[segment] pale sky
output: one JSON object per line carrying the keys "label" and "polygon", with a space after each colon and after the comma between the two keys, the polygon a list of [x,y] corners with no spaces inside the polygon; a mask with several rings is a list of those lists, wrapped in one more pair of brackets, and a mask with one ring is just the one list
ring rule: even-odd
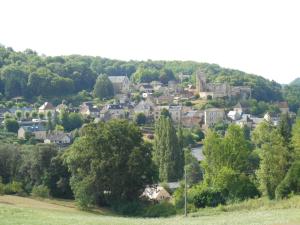
{"label": "pale sky", "polygon": [[288,83],[300,75],[300,1],[294,0],[151,0],[0,0],[0,43],[13,49],[22,51],[28,48],[35,50],[40,54],[53,55],[60,55],[77,54],[99,56],[117,59],[128,60],[132,59],[139,60],[192,60],[200,62],[216,63],[224,67],[242,70],[246,72],[258,74],[281,83]]}

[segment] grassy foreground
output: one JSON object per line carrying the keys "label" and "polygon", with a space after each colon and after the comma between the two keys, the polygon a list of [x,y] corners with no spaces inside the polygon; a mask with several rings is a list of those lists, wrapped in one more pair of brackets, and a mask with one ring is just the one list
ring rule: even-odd
{"label": "grassy foreground", "polygon": [[135,218],[128,218],[113,215],[107,211],[98,209],[94,212],[83,212],[76,209],[73,202],[52,200],[43,200],[41,201],[32,199],[13,196],[0,196],[0,224],[3,225],[89,225],[162,225],[173,225],[177,224],[184,225],[238,225],[262,225],[266,224],[279,225],[293,225],[300,224],[300,196],[293,197],[292,199],[279,202],[267,202],[263,200],[253,200],[243,203],[228,206],[220,207],[216,209],[205,209],[193,214],[186,218],[179,216],[168,218],[151,219]]}

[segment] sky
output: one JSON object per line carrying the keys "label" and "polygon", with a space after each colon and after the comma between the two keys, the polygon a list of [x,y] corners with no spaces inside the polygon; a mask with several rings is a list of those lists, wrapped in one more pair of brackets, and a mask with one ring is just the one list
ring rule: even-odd
{"label": "sky", "polygon": [[64,55],[75,54],[99,56],[116,59],[127,60],[191,60],[200,62],[215,63],[227,68],[238,69],[249,73],[253,73],[281,83],[288,83],[300,75],[300,1],[294,0],[133,0],[0,0],[0,43],[17,51],[22,51],[29,48],[46,55]]}

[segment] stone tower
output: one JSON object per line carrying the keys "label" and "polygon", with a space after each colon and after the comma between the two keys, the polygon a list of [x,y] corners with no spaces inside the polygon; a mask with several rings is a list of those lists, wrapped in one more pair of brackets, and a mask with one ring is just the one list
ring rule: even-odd
{"label": "stone tower", "polygon": [[202,71],[198,71],[196,75],[196,84],[197,92],[206,92],[206,76]]}

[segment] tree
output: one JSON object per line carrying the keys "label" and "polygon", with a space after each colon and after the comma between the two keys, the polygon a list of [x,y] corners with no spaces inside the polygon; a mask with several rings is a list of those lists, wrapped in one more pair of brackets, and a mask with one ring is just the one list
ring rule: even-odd
{"label": "tree", "polygon": [[184,158],[183,153],[183,149],[179,145],[179,141],[177,137],[175,128],[173,127],[172,120],[167,116],[161,115],[159,119],[155,125],[155,129],[154,152],[154,160],[159,169],[159,177],[161,181],[175,181],[181,178],[183,174]]}
{"label": "tree", "polygon": [[68,131],[71,131],[77,128],[80,128],[82,126],[83,122],[82,116],[80,114],[72,112],[68,116],[68,126],[64,128]]}
{"label": "tree", "polygon": [[137,199],[143,190],[146,184],[151,184],[156,181],[156,175],[152,160],[151,148],[149,144],[143,142],[141,131],[135,125],[124,120],[111,120],[106,123],[102,122],[95,124],[90,124],[84,127],[82,132],[82,136],[76,140],[74,144],[68,149],[65,155],[65,160],[71,173],[71,186],[75,196],[76,201],[83,207],[87,207],[92,204],[96,203],[100,204],[102,203],[111,204],[122,201],[131,201]]}
{"label": "tree", "polygon": [[34,110],[31,114],[32,118],[37,118],[38,117],[38,113],[35,111]]}
{"label": "tree", "polygon": [[30,117],[30,112],[26,111],[25,113],[25,117],[27,121]]}
{"label": "tree", "polygon": [[292,121],[288,113],[286,113],[281,115],[280,120],[278,125],[278,129],[280,134],[282,137],[284,141],[284,145],[289,146],[289,144],[291,139],[292,133]]}
{"label": "tree", "polygon": [[38,115],[40,120],[43,120],[45,118],[45,114],[43,113],[39,113]]}
{"label": "tree", "polygon": [[18,110],[15,112],[16,118],[17,116],[18,121],[20,121],[22,117],[22,111]]}
{"label": "tree", "polygon": [[251,150],[250,143],[246,140],[243,129],[236,125],[230,125],[223,139],[217,132],[208,131],[204,140],[204,147],[203,154],[205,155],[205,159],[203,162],[203,167],[205,171],[205,183],[212,188],[221,191],[222,195],[227,199],[240,199],[251,198],[258,195],[257,190],[254,185],[250,180],[249,175],[251,175],[248,170],[249,166],[249,161]]}
{"label": "tree", "polygon": [[260,160],[260,164],[257,173],[261,192],[271,198],[272,200],[275,196],[275,191],[277,187],[281,182],[284,178],[287,171],[288,165],[288,153],[287,146],[284,145],[284,141],[282,137],[277,130],[267,123],[263,122],[255,129],[254,134],[254,140],[257,144],[257,146],[260,150],[259,154]]}
{"label": "tree", "polygon": [[291,141],[293,149],[293,153],[292,158],[295,160],[300,160],[300,120],[299,116],[296,120],[296,121],[292,128],[292,136]]}
{"label": "tree", "polygon": [[107,76],[102,74],[97,79],[94,88],[94,96],[100,99],[109,98],[113,97],[114,95],[114,89],[112,83]]}
{"label": "tree", "polygon": [[198,161],[192,154],[190,149],[185,149],[184,153],[185,161],[185,168],[187,172],[187,182],[190,186],[191,185],[195,184],[202,180],[203,176],[203,172]]}
{"label": "tree", "polygon": [[6,129],[8,132],[12,132],[17,133],[19,128],[19,126],[18,122],[14,119],[5,119],[4,121],[4,125]]}
{"label": "tree", "polygon": [[140,125],[144,125],[146,123],[146,119],[147,119],[144,113],[139,113],[135,116],[135,120],[136,124]]}

